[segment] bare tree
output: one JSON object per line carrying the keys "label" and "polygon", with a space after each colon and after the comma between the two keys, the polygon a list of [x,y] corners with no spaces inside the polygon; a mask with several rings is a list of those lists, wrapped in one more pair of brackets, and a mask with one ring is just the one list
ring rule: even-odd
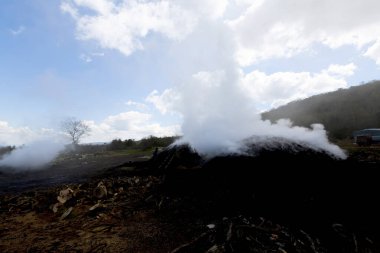
{"label": "bare tree", "polygon": [[77,145],[82,137],[88,135],[91,130],[89,126],[87,125],[82,121],[75,118],[69,118],[65,120],[62,123],[61,127],[64,132],[70,136],[72,143],[72,144]]}

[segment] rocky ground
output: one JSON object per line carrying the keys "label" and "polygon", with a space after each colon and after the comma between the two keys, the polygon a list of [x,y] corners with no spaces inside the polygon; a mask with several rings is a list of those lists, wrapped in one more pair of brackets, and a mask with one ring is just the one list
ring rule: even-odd
{"label": "rocky ground", "polygon": [[[263,151],[259,157],[235,156],[218,157],[210,160],[204,159],[187,147],[178,147],[164,151],[150,160],[143,159],[119,160],[108,167],[104,166],[95,173],[72,182],[49,184],[39,187],[29,185],[19,191],[4,191],[0,197],[0,252],[282,252],[367,252],[380,252],[378,224],[380,226],[377,204],[379,191],[375,176],[379,162],[365,159],[362,151],[359,160],[354,155],[346,161],[336,161],[323,154],[307,150],[296,153],[280,150]],[[371,154],[378,151],[371,150]]]}

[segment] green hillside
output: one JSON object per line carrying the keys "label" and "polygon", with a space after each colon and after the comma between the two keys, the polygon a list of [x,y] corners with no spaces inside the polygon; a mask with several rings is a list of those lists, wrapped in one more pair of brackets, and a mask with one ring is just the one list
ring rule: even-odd
{"label": "green hillside", "polygon": [[332,92],[318,95],[302,100],[295,101],[262,114],[263,119],[268,119],[274,122],[281,118],[288,118],[292,120],[295,125],[304,126],[309,126],[314,123],[322,123],[329,133],[330,139],[344,139],[350,137],[353,131],[365,128],[380,128],[380,81],[373,81],[362,85],[353,87],[346,89],[342,89]]}

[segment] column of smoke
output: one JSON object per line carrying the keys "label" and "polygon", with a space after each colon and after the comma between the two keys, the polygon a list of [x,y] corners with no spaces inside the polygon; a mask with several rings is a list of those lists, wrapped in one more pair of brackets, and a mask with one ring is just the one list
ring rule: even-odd
{"label": "column of smoke", "polygon": [[294,127],[289,120],[281,120],[275,124],[261,120],[260,113],[254,109],[255,102],[244,93],[241,83],[243,73],[234,59],[235,47],[232,34],[224,23],[213,21],[204,21],[186,40],[182,42],[175,52],[180,57],[178,70],[184,70],[180,73],[184,76],[190,76],[187,81],[182,81],[182,85],[175,89],[177,99],[173,103],[173,108],[183,115],[182,133],[184,137],[179,141],[188,143],[198,151],[205,154],[214,155],[218,153],[240,152],[243,139],[253,137],[260,139],[261,145],[266,137],[269,141],[273,137],[278,137],[302,144],[308,148],[326,151],[337,158],[345,158],[344,152],[337,146],[329,143],[323,126],[318,124],[313,125],[308,128]]}
{"label": "column of smoke", "polygon": [[3,157],[0,161],[0,166],[11,167],[18,170],[36,169],[41,168],[56,158],[59,153],[64,149],[64,145],[62,142],[47,140],[39,140],[19,147]]}

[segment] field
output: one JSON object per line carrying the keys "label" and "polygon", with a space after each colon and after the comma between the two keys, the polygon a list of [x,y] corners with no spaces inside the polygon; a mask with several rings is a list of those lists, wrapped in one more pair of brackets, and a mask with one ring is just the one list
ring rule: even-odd
{"label": "field", "polygon": [[47,169],[17,173],[2,172],[0,187],[0,252],[7,252],[313,252],[379,252],[378,211],[376,204],[378,185],[374,176],[380,162],[380,147],[357,147],[349,142],[338,143],[350,153],[348,160],[343,162],[334,161],[321,154],[317,154],[306,151],[296,155],[285,152],[272,151],[257,158],[237,157],[220,157],[206,162],[195,153],[185,147],[160,152],[158,156],[151,159],[153,150],[105,151],[100,153],[74,154],[59,157]]}
{"label": "field", "polygon": [[93,152],[85,152],[61,154],[53,161],[42,168],[26,170],[17,170],[9,168],[3,168],[0,172],[0,192],[13,192],[34,187],[43,186],[56,185],[64,183],[77,182],[85,180],[90,176],[101,174],[106,169],[132,161],[141,161],[148,160],[154,151],[152,149],[142,150],[128,149],[130,150],[125,150]]}

